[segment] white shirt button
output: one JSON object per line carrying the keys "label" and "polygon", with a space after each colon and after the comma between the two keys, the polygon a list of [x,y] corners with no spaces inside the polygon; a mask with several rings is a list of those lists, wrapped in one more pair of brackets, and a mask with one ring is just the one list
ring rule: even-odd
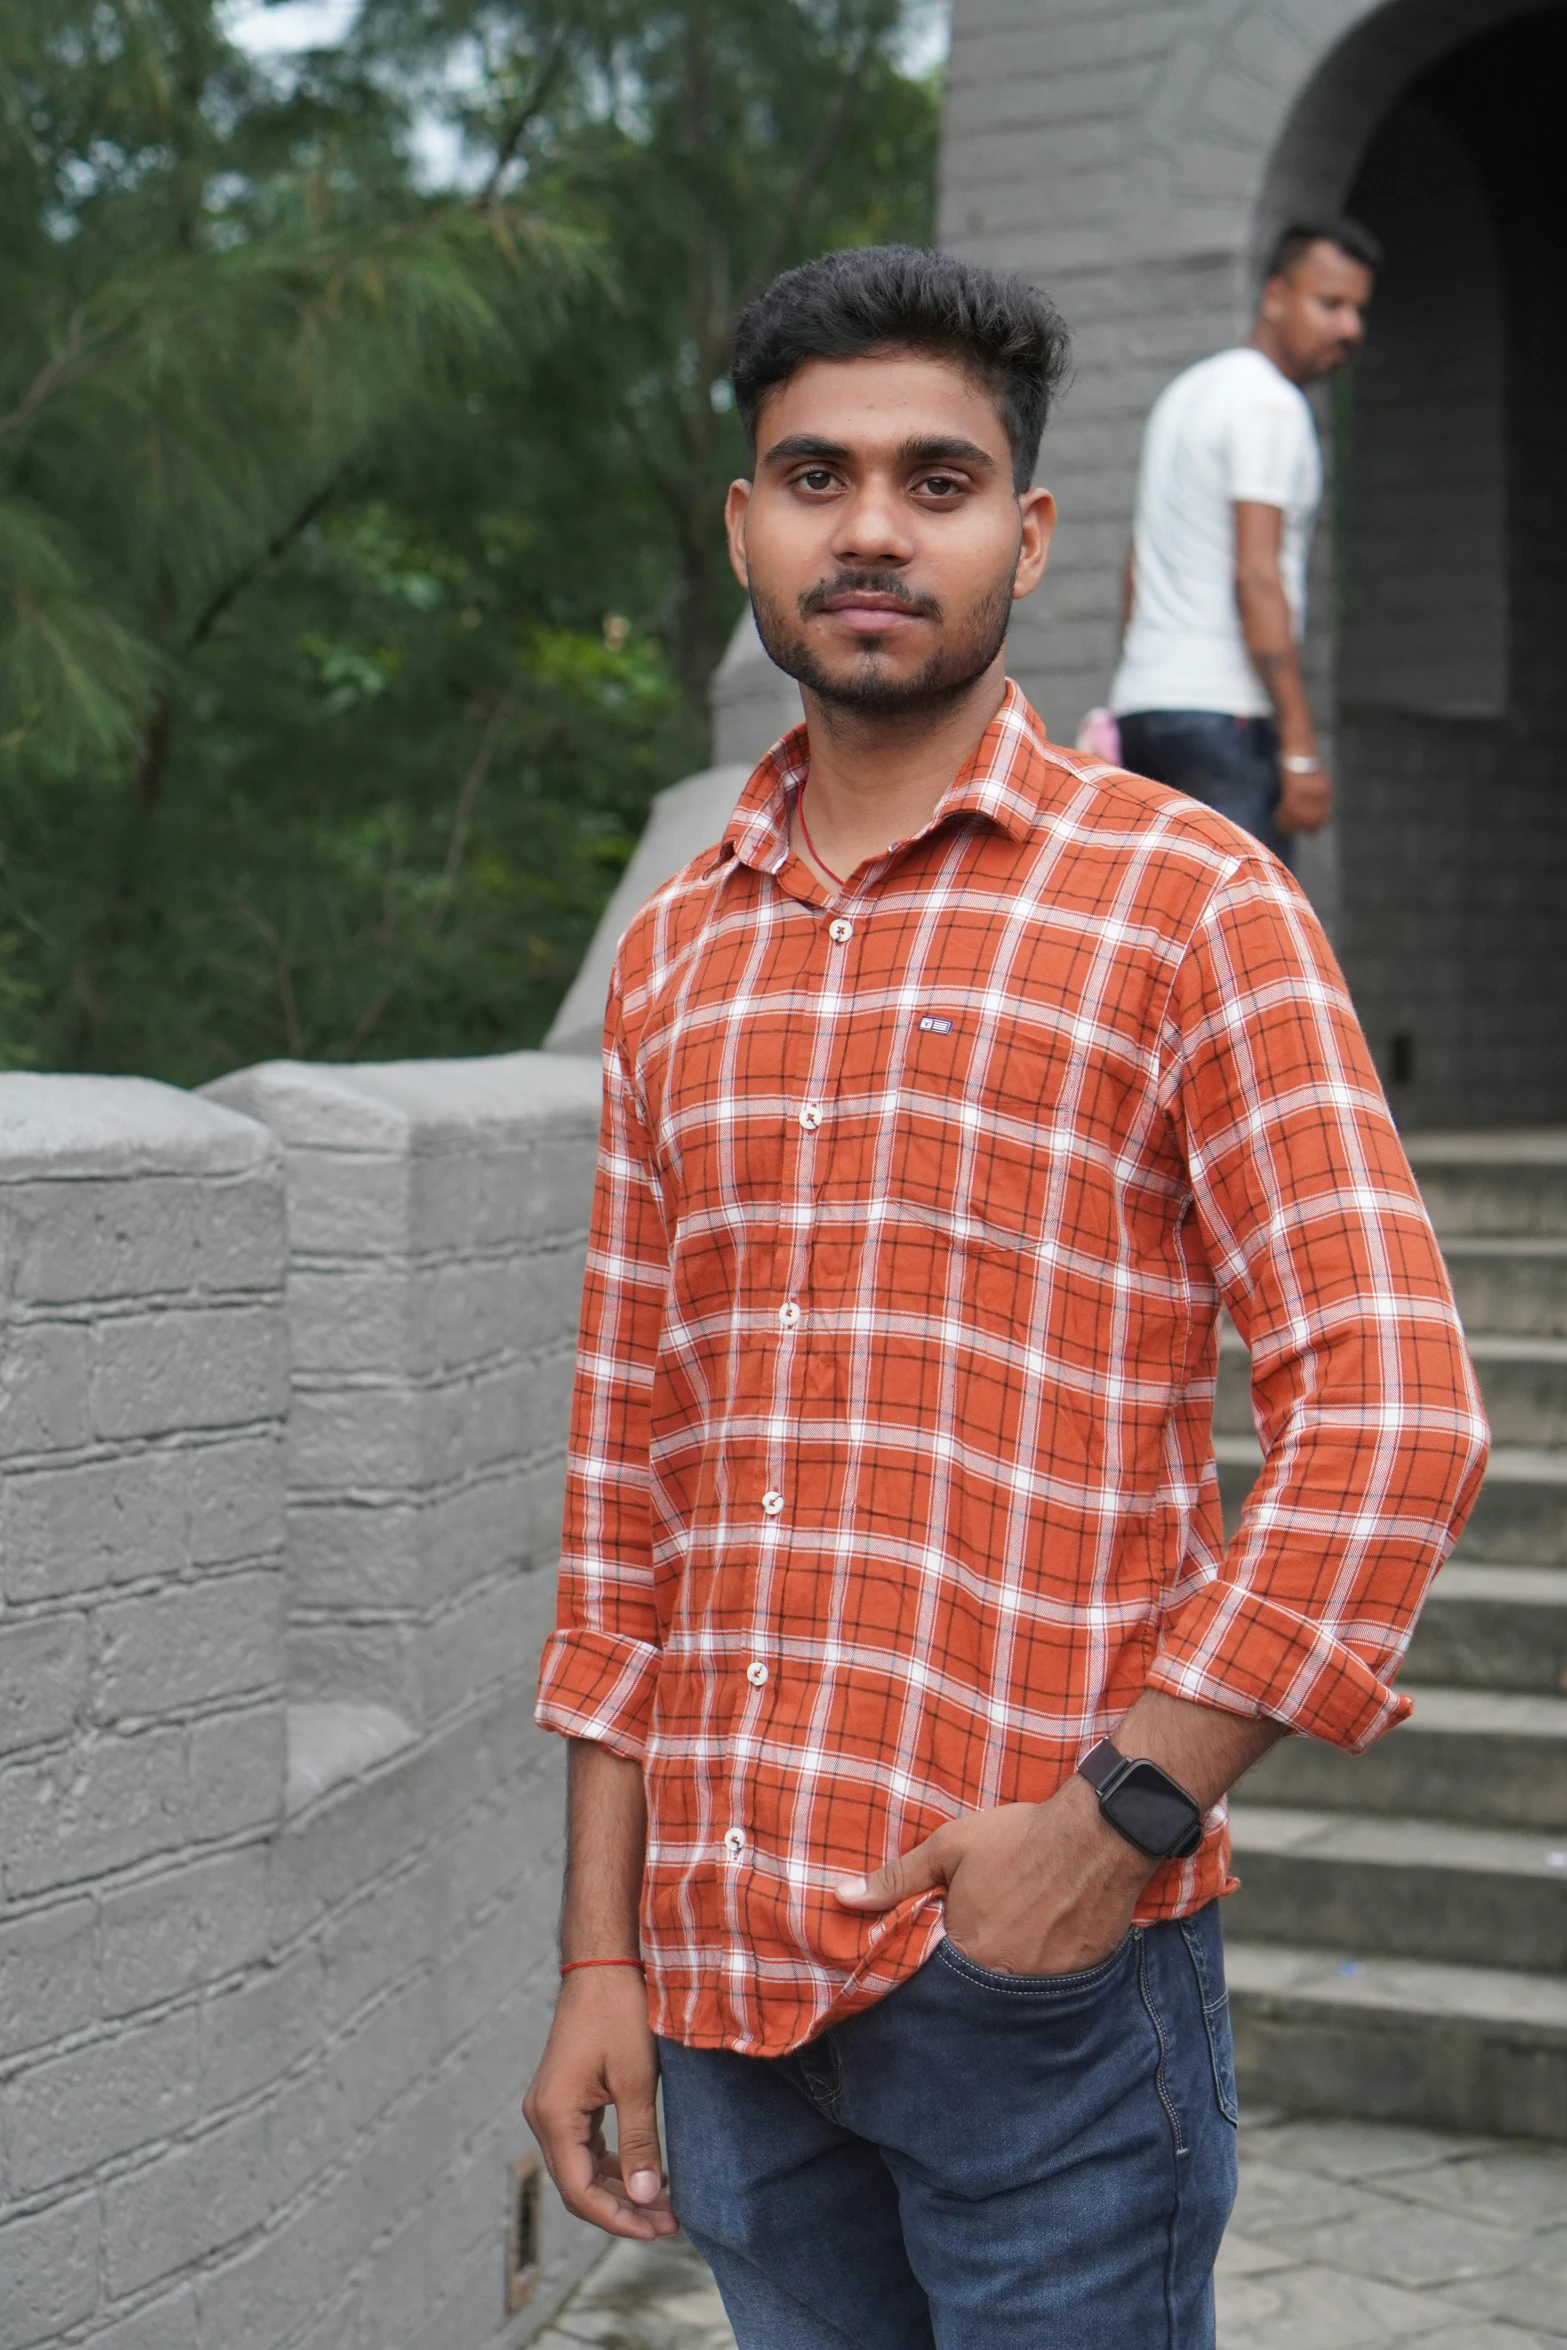
{"label": "white shirt button", "polygon": [[751,1685],[759,1688],[765,1684],[769,1677],[769,1670],[766,1664],[758,1660],[754,1660],[747,1666],[746,1677]]}
{"label": "white shirt button", "polygon": [[851,920],[841,916],[834,919],[829,926],[829,936],[836,943],[847,943],[853,936],[853,924]]}
{"label": "white shirt button", "polygon": [[746,1842],[744,1831],[737,1827],[731,1827],[725,1833],[723,1840],[726,1850],[731,1856],[736,1857],[743,1852]]}
{"label": "white shirt button", "polygon": [[799,1123],[806,1132],[814,1132],[821,1126],[823,1113],[819,1104],[812,1102],[806,1104],[799,1113]]}
{"label": "white shirt button", "polygon": [[762,1507],[765,1514],[775,1517],[782,1513],[785,1506],[785,1496],[780,1492],[772,1488],[763,1494]]}
{"label": "white shirt button", "polygon": [[801,1320],[801,1309],[797,1302],[789,1299],[778,1308],[778,1319],[783,1328],[792,1329],[798,1326]]}

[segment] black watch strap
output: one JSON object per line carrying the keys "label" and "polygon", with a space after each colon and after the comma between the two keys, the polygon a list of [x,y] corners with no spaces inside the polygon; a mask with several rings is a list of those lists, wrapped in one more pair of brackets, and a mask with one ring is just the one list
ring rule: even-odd
{"label": "black watch strap", "polygon": [[[1095,1790],[1103,1818],[1126,1840],[1152,1859],[1183,1859],[1191,1857],[1203,1842],[1204,1826],[1201,1808],[1184,1788],[1151,1759],[1125,1757],[1110,1739],[1103,1739],[1079,1762],[1078,1772]],[[1154,1796],[1153,1819],[1149,1819],[1149,1793]]]}
{"label": "black watch strap", "polygon": [[1102,1793],[1107,1783],[1124,1766],[1126,1759],[1108,1737],[1098,1742],[1078,1764],[1077,1771],[1097,1793]]}

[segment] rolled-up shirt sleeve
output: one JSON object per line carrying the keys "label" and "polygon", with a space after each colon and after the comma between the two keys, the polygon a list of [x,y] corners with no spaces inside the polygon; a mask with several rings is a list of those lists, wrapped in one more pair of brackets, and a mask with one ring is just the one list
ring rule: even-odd
{"label": "rolled-up shirt sleeve", "polygon": [[1483,1474],[1489,1435],[1444,1265],[1337,965],[1306,899],[1273,860],[1247,854],[1215,889],[1176,975],[1165,1032],[1165,1104],[1185,1151],[1196,1218],[1222,1298],[1252,1356],[1253,1406],[1264,1463],[1218,1573],[1167,1613],[1150,1681],[1174,1696],[1263,1717],[1358,1752],[1411,1710],[1391,1684],[1430,1582],[1461,1531]]}
{"label": "rolled-up shirt sleeve", "polygon": [[668,1240],[653,1159],[624,1047],[618,972],[611,986],[605,1033],[603,1111],[574,1388],[556,1625],[543,1654],[536,1717],[541,1725],[640,1760],[646,1743],[659,1664],[651,1541],[649,1409],[668,1275]]}

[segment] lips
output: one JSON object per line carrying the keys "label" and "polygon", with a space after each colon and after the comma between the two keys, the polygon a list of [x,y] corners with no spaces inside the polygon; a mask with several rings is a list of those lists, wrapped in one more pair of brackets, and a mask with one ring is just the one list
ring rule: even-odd
{"label": "lips", "polygon": [[917,620],[940,620],[940,608],[935,598],[911,590],[905,583],[883,572],[880,576],[843,574],[830,584],[824,581],[800,600],[801,618],[829,617],[850,632],[865,635],[886,634]]}
{"label": "lips", "polygon": [[849,610],[889,613],[906,617],[915,617],[912,607],[904,600],[882,595],[848,592],[827,600],[822,608],[833,613]]}
{"label": "lips", "polygon": [[885,635],[924,617],[906,602],[886,596],[847,593],[826,600],[820,608],[842,627],[853,633],[868,636]]}

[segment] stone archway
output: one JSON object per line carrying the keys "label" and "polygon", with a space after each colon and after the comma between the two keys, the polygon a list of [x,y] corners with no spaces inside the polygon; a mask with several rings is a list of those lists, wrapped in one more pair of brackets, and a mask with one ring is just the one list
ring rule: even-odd
{"label": "stone archway", "polygon": [[1536,7],[1471,38],[1403,85],[1360,155],[1347,201],[1381,233],[1389,251],[1378,330],[1338,405],[1338,742],[1343,787],[1341,944],[1347,971],[1399,1113],[1410,1123],[1559,1120],[1567,1111],[1567,692],[1560,655],[1567,629],[1567,454],[1559,422],[1567,405],[1567,330],[1561,291],[1567,242],[1567,178],[1555,116],[1567,63],[1567,5]]}
{"label": "stone archway", "polygon": [[[1567,390],[1548,318],[1558,203],[1543,186],[1556,125],[1513,141],[1453,110],[1460,85],[1504,92],[1516,110],[1549,107],[1557,76],[1509,70],[1505,44],[1534,42],[1553,11],[1536,0],[1210,0],[1100,12],[1005,0],[956,0],[943,173],[942,241],[1048,283],[1080,334],[1079,378],[1045,449],[1065,518],[1051,577],[1014,635],[1014,665],[1060,735],[1108,683],[1140,428],[1155,393],[1184,365],[1245,331],[1260,253],[1285,215],[1353,200],[1382,218],[1391,254],[1374,354],[1320,419],[1344,466],[1319,542],[1310,659],[1318,708],[1331,722],[1342,702],[1341,827],[1303,859],[1302,876],[1335,932],[1401,1115],[1412,1122],[1567,1117],[1567,957],[1557,945],[1567,751],[1554,672],[1567,518],[1544,414]],[[1443,297],[1459,261],[1472,318],[1461,370],[1440,346]],[[1439,516],[1427,482],[1447,485]]]}

